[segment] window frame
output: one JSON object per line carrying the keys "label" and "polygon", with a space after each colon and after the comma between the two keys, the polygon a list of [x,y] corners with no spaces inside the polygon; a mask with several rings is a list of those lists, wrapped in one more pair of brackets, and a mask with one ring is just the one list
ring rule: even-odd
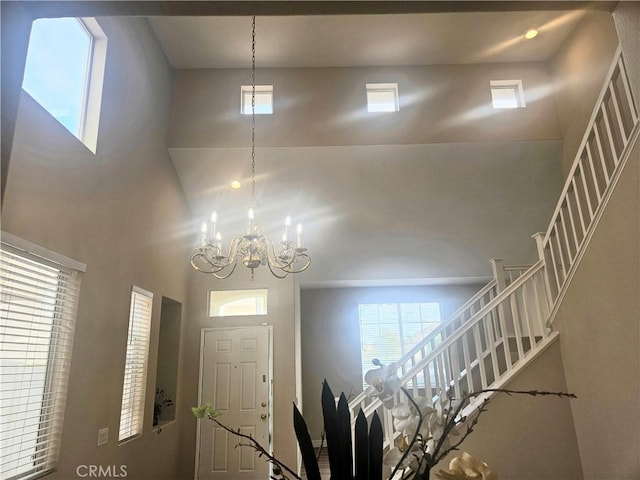
{"label": "window frame", "polygon": [[[94,17],[64,17],[66,20],[70,18],[76,20],[89,38],[88,54],[85,63],[82,98],[78,115],[78,132],[72,132],[50,111],[36,99],[34,99],[45,111],[63,125],[65,129],[87,147],[95,155],[97,150],[98,133],[106,62],[107,37]],[[39,20],[55,21],[57,18],[35,19],[34,24]],[[27,94],[31,95],[24,87],[24,78],[23,80],[23,89]],[[27,74],[27,69],[25,65],[25,79]],[[31,37],[28,45],[31,46]]]}
{"label": "window frame", "polygon": [[[259,111],[257,104],[255,114],[258,115],[270,115],[274,113],[274,93],[273,84],[263,84],[259,85],[255,85],[255,90],[256,98],[260,95],[269,94],[269,111]],[[241,115],[252,115],[251,100],[253,88],[251,85],[241,85],[241,92],[240,111]]]}
{"label": "window frame", "polygon": [[[521,108],[525,108],[526,104],[522,80],[490,80],[490,90],[493,110],[511,110]],[[513,92],[516,104],[512,106],[497,106],[495,97],[494,96],[494,91],[498,91],[500,90],[509,90]]]}
{"label": "window frame", "polygon": [[[248,289],[223,289],[209,290],[207,300],[207,310],[209,318],[216,318],[242,316],[266,316],[268,313],[268,308],[269,288],[250,288]],[[233,303],[246,301],[248,300],[254,300],[255,312],[247,313],[237,313],[225,310],[226,308],[233,307]],[[214,298],[217,296],[225,296],[229,298],[223,300]]]}
{"label": "window frame", "polygon": [[[366,83],[367,111],[370,113],[390,113],[399,112],[400,108],[399,101],[399,97],[398,82],[392,83]],[[372,107],[378,103],[372,102],[370,95],[378,93],[391,93],[393,100],[392,102],[378,105],[388,105],[391,107],[381,109]]]}
{"label": "window frame", "polygon": [[[141,436],[143,432],[146,394],[148,380],[147,376],[148,370],[151,326],[153,307],[153,293],[133,285],[131,291],[131,298],[130,305],[122,392],[120,418],[118,432],[118,443],[122,444]],[[138,374],[131,374],[136,367],[140,369]],[[136,333],[141,337],[135,338]],[[146,305],[140,305],[143,301]],[[148,311],[143,310],[148,307]]]}
{"label": "window frame", "polygon": [[[407,324],[416,322],[409,322],[405,315],[403,318],[403,305],[418,305],[421,310],[420,305],[426,305],[425,309],[437,308],[437,313],[438,321],[429,321],[429,317],[423,317],[422,311],[420,314],[420,324],[437,324],[434,329],[439,328],[442,324],[442,313],[440,301],[412,301],[368,303],[358,303],[358,319],[361,361],[363,384],[363,388],[367,387],[364,377],[365,373],[374,367],[370,360],[377,357],[368,358],[365,354],[364,350],[365,346],[363,331],[363,309],[369,307],[377,307],[377,324],[382,325],[380,318],[380,309],[384,306],[394,306],[397,324],[397,332],[399,343],[399,354],[398,358],[390,359],[379,359],[384,363],[389,363],[397,361],[420,341],[424,336],[414,344],[406,343],[406,338],[403,327],[403,323]],[[424,387],[424,378],[417,386]],[[388,321],[387,326],[392,324]]]}
{"label": "window frame", "polygon": [[[7,453],[12,444],[4,443],[2,465],[7,465],[9,457],[18,454],[15,465],[0,472],[15,480],[44,475],[54,470],[58,464],[70,367],[77,314],[81,276],[86,270],[86,265],[10,234],[2,231],[0,265],[0,296],[2,337],[11,339],[8,349],[2,346],[4,361],[12,357],[19,362],[23,353],[23,360],[30,360],[23,367],[20,381],[16,383],[19,393],[15,396],[4,396],[9,390],[3,390],[2,401],[4,405],[3,430],[12,422],[21,422],[23,431],[17,432],[10,438],[3,438],[2,442],[17,438],[19,447],[16,452]],[[22,406],[31,405],[28,411],[15,412],[21,418],[14,420],[8,418],[12,400]],[[38,381],[38,374],[34,365],[39,347],[43,355],[40,361],[44,361],[44,376]],[[29,401],[25,401],[23,385],[25,381],[29,383]],[[24,426],[35,420],[36,432],[25,431]],[[34,382],[41,383],[42,392],[32,395]],[[30,442],[35,442],[33,447],[24,448]],[[1,375],[9,375],[3,367]],[[32,367],[25,371],[29,362]]]}

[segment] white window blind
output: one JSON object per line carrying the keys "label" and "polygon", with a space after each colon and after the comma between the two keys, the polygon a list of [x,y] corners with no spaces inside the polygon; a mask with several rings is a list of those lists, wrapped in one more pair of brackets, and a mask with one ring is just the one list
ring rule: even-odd
{"label": "white window blind", "polygon": [[373,304],[359,304],[359,319],[361,344],[362,374],[375,367],[372,362],[374,358],[387,365],[399,360],[402,356],[432,331],[440,325],[440,308],[437,302],[424,302],[422,303],[395,303]]}
{"label": "white window blind", "polygon": [[131,298],[125,367],[119,431],[119,441],[124,441],[141,434],[143,425],[146,382],[151,318],[153,294],[134,286],[132,291]]}
{"label": "white window blind", "polygon": [[[22,241],[16,242],[35,247],[39,254],[6,244],[5,239],[12,236],[3,233],[3,241],[0,253],[0,411],[0,449],[1,453],[0,478],[25,479],[41,475],[55,468],[58,460],[63,421],[80,283],[80,272],[39,256],[44,249]],[[49,252],[58,260],[65,257]],[[68,259],[72,263],[85,266]]]}

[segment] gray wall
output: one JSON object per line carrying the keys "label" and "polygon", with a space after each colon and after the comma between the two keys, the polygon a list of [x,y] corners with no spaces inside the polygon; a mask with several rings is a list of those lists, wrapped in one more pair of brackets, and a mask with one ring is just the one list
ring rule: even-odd
{"label": "gray wall", "polygon": [[619,37],[632,90],[635,96],[637,104],[640,100],[640,55],[638,55],[638,49],[640,45],[640,4],[639,2],[626,1],[624,2],[619,2],[613,13],[616,29]]}
{"label": "gray wall", "polygon": [[553,325],[560,333],[562,351],[568,388],[580,398],[571,404],[585,477],[590,480],[614,478],[618,480],[637,479],[640,474],[640,416],[638,406],[640,395],[640,339],[638,325],[640,278],[640,251],[638,210],[640,185],[638,179],[640,161],[640,144],[637,143],[595,234],[570,286]]}
{"label": "gray wall", "polygon": [[[161,300],[163,295],[184,303],[186,295],[188,249],[181,234],[188,213],[186,202],[167,152],[166,139],[172,77],[171,71],[146,21],[141,19],[99,19],[109,40],[98,148],[95,156],[26,94],[22,94],[2,216],[3,230],[85,263],[88,269],[82,280],[63,434],[59,471],[46,478],[59,479],[75,478],[78,465],[126,465],[129,478],[157,480],[177,478],[178,423],[165,427],[160,435],[151,431]],[[131,289],[134,284],[154,293],[151,338],[143,436],[121,446],[117,442]],[[98,428],[109,427],[109,441],[106,446],[96,447]],[[187,407],[179,394],[177,409]]]}
{"label": "gray wall", "polygon": [[[547,94],[550,76],[547,63],[515,63],[509,64],[447,65],[400,67],[257,69],[256,83],[272,84],[274,89],[274,115],[261,115],[256,119],[260,147],[334,145],[399,145],[410,144],[561,139],[562,134],[552,95]],[[250,85],[250,71],[234,69],[177,70],[172,108],[170,144],[172,148],[237,147],[247,145],[248,119],[239,115],[240,85]],[[367,115],[365,83],[398,82],[400,111],[392,115]],[[490,80],[506,80],[522,79],[528,108],[497,111],[491,107]]]}
{"label": "gray wall", "polygon": [[[489,275],[488,258],[500,257],[517,264],[535,261],[535,245],[529,236],[546,227],[562,185],[562,139],[547,63],[503,64],[368,68],[257,69],[258,82],[274,84],[274,116],[257,116],[257,164],[259,201],[273,210],[262,211],[266,225],[281,225],[277,211],[292,210],[292,216],[304,216],[306,246],[314,255],[314,266],[299,277],[302,288],[333,286],[344,280],[377,280],[418,278],[481,277]],[[172,105],[170,153],[195,214],[205,218],[213,204],[228,217],[234,213],[241,190],[231,192],[227,185],[232,178],[249,179],[249,119],[239,114],[239,85],[249,81],[249,71],[236,69],[178,70]],[[401,107],[398,113],[374,115],[366,113],[365,83],[380,81],[398,81]],[[522,79],[528,108],[496,111],[491,107],[490,79]]]}
{"label": "gray wall", "polygon": [[568,174],[581,143],[598,96],[601,90],[618,42],[614,21],[611,14],[600,12],[585,17],[551,62],[551,74],[553,79],[554,93],[564,141],[562,162],[564,175]]}
{"label": "gray wall", "polygon": [[[499,479],[512,480],[582,480],[583,476],[571,409],[582,399],[562,399],[554,397],[533,397],[525,395],[496,394],[487,406],[472,434],[465,440],[460,449],[486,462],[494,471]],[[523,391],[542,390],[554,392],[573,392],[566,384],[559,343],[555,342],[543,352],[504,388]],[[438,464],[435,470],[446,469],[451,458],[461,453],[454,452]],[[614,475],[602,475],[597,480],[612,480],[621,478]]]}
{"label": "gray wall", "polygon": [[[562,303],[553,327],[560,332],[560,342],[568,389],[580,397],[571,404],[585,479],[636,479],[640,474],[640,418],[638,407],[640,389],[638,313],[640,309],[638,294],[640,290],[639,181],[640,146],[636,143],[625,169]],[[556,71],[606,72],[613,50],[607,41],[602,42],[603,49],[594,45],[601,38],[579,29],[556,59]],[[639,6],[621,2],[614,14],[616,25],[622,33],[623,50],[635,92],[640,88],[637,68],[640,55],[640,38],[638,34]],[[586,126],[591,112],[575,103],[575,98],[566,97],[566,108],[574,112],[574,124]],[[592,99],[591,109],[601,86],[586,84],[592,79],[584,78],[583,101]],[[607,19],[606,30],[612,27]],[[587,51],[597,56],[586,55]]]}

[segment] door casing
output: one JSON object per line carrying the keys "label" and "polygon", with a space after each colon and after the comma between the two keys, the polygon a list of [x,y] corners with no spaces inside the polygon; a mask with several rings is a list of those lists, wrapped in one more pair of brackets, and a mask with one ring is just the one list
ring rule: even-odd
{"label": "door casing", "polygon": [[[269,440],[268,445],[262,445],[270,454],[273,450],[273,325],[244,325],[246,326],[226,327],[210,327],[201,329],[200,353],[199,372],[198,395],[198,405],[200,406],[208,400],[202,398],[204,375],[203,376],[205,338],[207,333],[244,329],[250,330],[257,329],[266,329],[268,333],[268,433]],[[194,480],[198,480],[198,474],[200,454],[200,422],[207,419],[198,419],[196,431],[196,440],[195,459]],[[272,465],[269,464],[269,479],[272,474]]]}

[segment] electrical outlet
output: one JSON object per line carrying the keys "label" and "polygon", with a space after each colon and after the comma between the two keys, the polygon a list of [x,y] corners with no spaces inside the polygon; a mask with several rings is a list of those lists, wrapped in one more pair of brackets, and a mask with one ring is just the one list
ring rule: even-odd
{"label": "electrical outlet", "polygon": [[101,446],[107,444],[108,442],[108,434],[109,430],[108,427],[106,427],[99,430],[98,431],[98,435],[97,446]]}

